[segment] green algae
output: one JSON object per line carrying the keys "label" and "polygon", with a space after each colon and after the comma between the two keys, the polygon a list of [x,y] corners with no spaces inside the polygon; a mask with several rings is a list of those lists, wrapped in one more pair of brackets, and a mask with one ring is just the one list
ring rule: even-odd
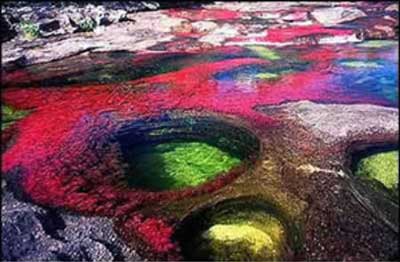
{"label": "green algae", "polygon": [[359,47],[372,48],[379,48],[388,47],[396,45],[397,41],[383,40],[369,40],[371,41],[366,41],[362,43],[356,45]]}
{"label": "green algae", "polygon": [[380,64],[372,61],[344,61],[346,62],[341,62],[340,64],[347,67],[354,68],[378,68],[382,67]]}
{"label": "green algae", "polygon": [[278,60],[282,58],[276,53],[278,52],[273,51],[270,49],[264,46],[259,46],[255,45],[253,46],[247,46],[247,48],[254,52],[258,56],[267,60]]}
{"label": "green algae", "polygon": [[399,166],[399,151],[388,151],[390,152],[379,153],[362,159],[359,163],[356,171],[356,175],[365,178],[380,182],[382,184],[392,193],[395,195],[398,195],[398,178],[399,174],[398,170]]}
{"label": "green algae", "polygon": [[208,253],[211,259],[215,260],[230,261],[276,261],[282,259],[286,237],[285,229],[282,223],[272,214],[259,210],[245,209],[243,210],[235,210],[235,212],[224,211],[211,218],[211,226],[200,235],[202,239],[199,248],[203,253]]}
{"label": "green algae", "polygon": [[25,39],[30,41],[36,39],[40,34],[38,25],[30,21],[21,21],[19,25],[23,33],[23,35]]}
{"label": "green algae", "polygon": [[170,142],[154,145],[150,145],[137,150],[131,160],[132,166],[128,180],[129,186],[144,188],[156,191],[178,189],[186,187],[197,186],[210,180],[222,172],[226,172],[240,163],[240,159],[233,156],[217,147],[208,144],[204,142]]}
{"label": "green algae", "polygon": [[17,110],[11,107],[6,105],[2,105],[2,115],[1,130],[5,130],[17,121],[25,117],[28,113],[27,111],[21,110]]}
{"label": "green algae", "polygon": [[262,79],[274,79],[279,78],[279,75],[275,73],[270,73],[266,72],[264,73],[260,73],[256,75],[257,78]]}

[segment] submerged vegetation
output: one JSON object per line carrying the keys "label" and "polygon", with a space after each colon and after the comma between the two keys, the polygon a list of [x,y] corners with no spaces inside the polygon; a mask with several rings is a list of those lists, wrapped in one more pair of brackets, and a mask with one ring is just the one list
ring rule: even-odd
{"label": "submerged vegetation", "polygon": [[186,187],[199,185],[208,181],[220,173],[228,171],[233,167],[240,163],[240,159],[236,158],[216,147],[203,142],[170,142],[146,147],[136,153],[132,162],[134,163],[131,173],[128,178],[130,186],[147,188],[153,190],[160,190],[177,189]]}
{"label": "submerged vegetation", "polygon": [[356,171],[356,175],[367,179],[371,179],[380,183],[388,189],[393,195],[398,196],[399,162],[399,151],[390,151],[376,154],[365,158],[361,160]]}
{"label": "submerged vegetation", "polygon": [[13,109],[12,107],[6,105],[2,105],[2,121],[1,130],[4,130],[11,126],[16,121],[21,119],[25,117],[28,113],[27,111]]}

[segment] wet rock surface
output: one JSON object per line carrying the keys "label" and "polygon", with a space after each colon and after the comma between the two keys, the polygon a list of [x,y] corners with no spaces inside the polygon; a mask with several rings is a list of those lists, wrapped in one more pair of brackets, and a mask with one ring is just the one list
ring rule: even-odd
{"label": "wet rock surface", "polygon": [[116,234],[113,228],[113,225],[109,219],[97,217],[87,217],[70,214],[57,210],[50,209],[38,206],[15,198],[12,192],[7,187],[6,183],[2,180],[2,258],[6,261],[62,261],[66,260],[73,261],[138,261],[143,260],[138,255],[127,247]]}
{"label": "wet rock surface", "polygon": [[374,105],[360,104],[351,105],[341,104],[319,104],[306,101],[290,103],[275,107],[271,106],[262,107],[261,106],[256,109],[266,113],[286,113],[288,118],[296,119],[297,123],[301,124],[316,137],[325,143],[331,145],[339,143],[345,143],[358,137],[378,135],[381,134],[389,135],[394,138],[398,133],[398,109],[387,107],[387,108]]}
{"label": "wet rock surface", "polygon": [[[180,49],[192,49],[188,43],[194,39],[204,43],[195,47],[196,51],[223,45],[233,45],[243,43],[260,43],[265,42],[269,45],[295,45],[299,44],[360,42],[365,39],[390,39],[398,37],[398,12],[396,12],[396,4],[364,2],[352,3],[327,3],[287,2],[263,3],[255,2],[243,4],[239,2],[225,3],[217,2],[213,3],[184,1],[175,4],[153,1],[142,1],[136,2],[128,1],[123,3],[108,2],[86,3],[63,2],[49,5],[39,3],[31,5],[21,2],[6,4],[2,10],[2,20],[4,31],[2,50],[3,63],[8,64],[24,59],[23,65],[47,62],[70,56],[82,52],[113,50],[146,51],[155,46],[180,41]],[[294,36],[277,39],[272,36],[277,28],[290,29],[286,34]],[[328,34],[329,38],[319,42],[320,37],[326,38]],[[328,28],[341,29],[334,31],[325,30]],[[306,33],[293,33],[303,29]],[[29,27],[24,27],[22,23],[27,23]],[[219,23],[217,27],[211,23]],[[254,23],[261,27],[255,28]],[[161,8],[170,8],[163,10],[157,10]]]}

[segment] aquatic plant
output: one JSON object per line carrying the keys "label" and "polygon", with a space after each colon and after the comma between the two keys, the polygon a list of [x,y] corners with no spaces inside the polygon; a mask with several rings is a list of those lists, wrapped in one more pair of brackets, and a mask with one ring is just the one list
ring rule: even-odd
{"label": "aquatic plant", "polygon": [[394,195],[398,195],[398,184],[399,174],[398,170],[399,166],[399,151],[390,151],[388,152],[380,153],[369,156],[363,159],[359,162],[358,167],[356,171],[356,175],[362,177],[380,182],[382,184]]}
{"label": "aquatic plant", "polygon": [[20,23],[20,27],[23,33],[24,38],[28,40],[32,40],[38,37],[40,34],[38,25],[33,23],[34,22],[27,21],[23,21],[21,22]]}
{"label": "aquatic plant", "polygon": [[264,46],[253,45],[251,46],[247,46],[247,48],[254,52],[256,54],[260,57],[265,59],[268,60],[278,60],[282,58],[278,55],[278,53]]}
{"label": "aquatic plant", "polygon": [[87,18],[85,19],[79,23],[79,30],[83,32],[90,32],[94,30],[96,26],[96,22],[91,18]]}
{"label": "aquatic plant", "polygon": [[238,200],[232,200],[207,209],[202,213],[194,214],[186,225],[186,231],[190,227],[192,243],[183,243],[184,252],[188,258],[198,260],[233,261],[274,261],[284,259],[287,246],[287,234],[285,225],[273,210],[252,200],[247,200],[243,202]]}
{"label": "aquatic plant", "polygon": [[282,244],[284,241],[284,228],[280,221],[274,217],[268,214],[264,214],[258,211],[250,212],[243,217],[242,211],[238,210],[237,217],[224,218],[214,221],[217,222],[202,234],[204,248],[208,249],[213,259],[218,261],[223,260],[245,261],[252,260],[279,260],[282,250]]}
{"label": "aquatic plant", "polygon": [[260,73],[256,75],[257,78],[264,79],[275,79],[279,77],[279,75],[275,73],[270,73],[266,72],[264,73]]}
{"label": "aquatic plant", "polygon": [[1,108],[2,115],[1,130],[4,130],[11,126],[16,121],[21,119],[27,115],[28,113],[27,111],[19,110],[17,110],[11,107],[6,105],[2,105]]}
{"label": "aquatic plant", "polygon": [[164,143],[144,148],[141,152],[136,152],[133,162],[133,174],[128,174],[128,181],[131,186],[138,187],[149,188],[155,190],[177,189],[192,186],[196,186],[206,182],[214,177],[219,173],[229,171],[231,168],[240,163],[239,159],[216,147],[203,142],[172,142],[170,143]]}
{"label": "aquatic plant", "polygon": [[372,48],[378,48],[391,47],[396,45],[397,43],[397,41],[385,40],[368,40],[370,41],[366,41],[356,45],[359,47]]}
{"label": "aquatic plant", "polygon": [[345,62],[341,62],[341,65],[348,67],[355,68],[378,68],[382,67],[379,63],[372,61],[343,61]]}

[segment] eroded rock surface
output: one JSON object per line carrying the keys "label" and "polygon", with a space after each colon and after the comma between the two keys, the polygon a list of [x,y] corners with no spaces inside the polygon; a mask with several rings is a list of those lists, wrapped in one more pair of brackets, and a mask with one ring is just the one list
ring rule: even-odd
{"label": "eroded rock surface", "polygon": [[140,261],[141,259],[137,254],[126,246],[116,234],[113,228],[113,225],[109,219],[97,217],[87,217],[70,214],[57,210],[49,209],[16,199],[11,191],[8,190],[3,180],[2,183],[2,256],[5,261],[62,261],[66,260],[79,261]]}
{"label": "eroded rock surface", "polygon": [[309,130],[317,137],[327,144],[333,144],[347,140],[353,139],[364,136],[379,136],[380,133],[394,137],[398,134],[398,108],[383,107],[374,105],[362,104],[347,105],[345,104],[320,104],[307,101],[300,102],[289,103],[278,106],[257,107],[257,109],[267,113],[284,112],[290,118],[295,119],[299,123]]}
{"label": "eroded rock surface", "polygon": [[[264,45],[287,46],[303,44],[333,44],[359,42],[365,39],[388,39],[397,38],[398,19],[397,4],[362,2],[353,3],[295,2],[252,2],[248,3],[236,2],[195,3],[187,1],[174,5],[153,1],[143,1],[137,2],[130,1],[122,3],[101,3],[90,4],[66,3],[44,5],[39,3],[32,5],[27,5],[22,2],[17,4],[7,4],[2,12],[2,28],[4,32],[2,50],[3,64],[16,63],[23,66],[56,60],[82,52],[90,52],[110,50],[147,51],[164,43],[168,51],[178,50],[175,42],[179,42],[179,50],[201,50],[219,46],[255,43]],[[284,30],[283,37],[276,37],[276,29]],[[193,47],[193,40],[203,43]],[[175,7],[175,9],[157,10],[164,7]],[[151,12],[136,12],[146,10]]]}

